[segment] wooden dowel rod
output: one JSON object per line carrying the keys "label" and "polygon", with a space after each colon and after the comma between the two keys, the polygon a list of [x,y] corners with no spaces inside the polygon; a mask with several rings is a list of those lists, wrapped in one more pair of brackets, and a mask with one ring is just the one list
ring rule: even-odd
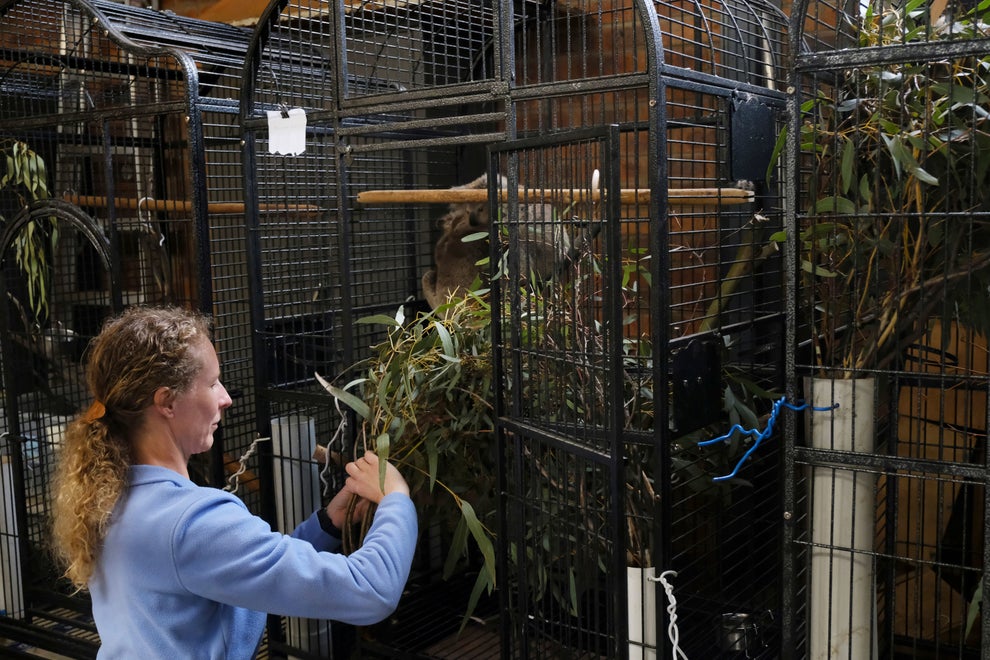
{"label": "wooden dowel rod", "polygon": [[[250,492],[258,492],[260,488],[259,486],[260,482],[258,476],[250,470],[246,470],[238,476],[238,483],[245,486]],[[223,455],[225,472],[228,477],[238,473],[241,467],[240,462],[228,453],[224,452]]]}
{"label": "wooden dowel rod", "polygon": [[334,462],[338,467],[343,465],[344,463],[341,456],[338,452],[328,452],[327,447],[316,443],[312,456],[312,460],[324,466],[327,462],[328,458]]}
{"label": "wooden dowel rod", "polygon": [[[461,189],[442,189],[410,190],[403,189],[387,190],[371,190],[359,192],[357,196],[358,204],[438,203],[475,203],[487,201],[488,190],[475,188]],[[668,203],[681,205],[716,204],[740,204],[752,202],[755,197],[753,192],[742,188],[685,188],[668,190]],[[518,194],[521,203],[547,202],[557,199],[568,202],[594,201],[600,199],[600,194],[583,189],[520,189]],[[619,192],[622,204],[647,204],[650,200],[650,189],[624,189]],[[500,190],[500,199],[505,202],[509,192]]]}
{"label": "wooden dowel rod", "polygon": [[[188,200],[166,200],[147,198],[114,198],[115,208],[153,212],[171,212],[188,213],[192,211],[192,202]],[[80,207],[93,208],[104,208],[108,206],[108,198],[103,196],[65,194],[63,199]],[[318,206],[305,204],[263,204],[258,208],[262,212],[272,212],[285,211],[314,213],[320,210]],[[246,209],[245,204],[236,202],[211,202],[206,205],[208,213],[244,213]]]}

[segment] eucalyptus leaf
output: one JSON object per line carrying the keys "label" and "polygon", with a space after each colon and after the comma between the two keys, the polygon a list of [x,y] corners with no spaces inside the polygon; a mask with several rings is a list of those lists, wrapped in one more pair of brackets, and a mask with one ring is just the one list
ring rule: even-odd
{"label": "eucalyptus leaf", "polygon": [[13,157],[7,154],[6,159],[6,172],[4,176],[0,181],[0,187],[5,187],[16,178],[16,168]]}
{"label": "eucalyptus leaf", "polygon": [[367,419],[370,415],[370,409],[366,403],[358,397],[349,392],[335,386],[324,379],[318,374],[314,374],[319,383],[333,396],[353,410],[359,416]]}
{"label": "eucalyptus leaf", "polygon": [[854,170],[857,154],[856,148],[853,142],[847,138],[842,138],[840,175],[839,179],[840,185],[840,190],[844,196],[848,193],[854,181],[855,174]]}
{"label": "eucalyptus leaf", "polygon": [[438,469],[440,457],[436,439],[431,437],[424,443],[427,451],[429,484],[429,491],[432,493],[435,487],[438,475]]}
{"label": "eucalyptus leaf", "polygon": [[387,463],[390,457],[391,441],[390,434],[386,432],[378,435],[375,439],[375,452],[379,459],[379,483],[384,493],[384,488],[387,470]]}
{"label": "eucalyptus leaf", "polygon": [[782,152],[787,142],[787,131],[786,126],[781,130],[778,135],[770,156],[765,176],[765,181],[772,181],[775,168]]}
{"label": "eucalyptus leaf", "polygon": [[803,271],[818,277],[833,278],[837,276],[837,273],[829,270],[821,266],[816,265],[807,260],[803,259],[800,264]]}
{"label": "eucalyptus leaf", "polygon": [[355,322],[359,324],[367,324],[384,325],[394,327],[398,327],[400,324],[395,318],[381,314],[358,318]]}
{"label": "eucalyptus leaf", "polygon": [[489,238],[489,232],[476,232],[465,235],[461,239],[461,241],[466,243],[479,241],[484,240]]}
{"label": "eucalyptus leaf", "polygon": [[451,336],[449,332],[442,322],[438,320],[433,322],[433,325],[440,339],[443,350],[443,355],[447,357],[456,357],[455,350]]}
{"label": "eucalyptus leaf", "polygon": [[[884,134],[880,136],[886,147],[891,157],[891,161],[895,169],[895,174],[898,179],[902,176],[903,166],[903,161],[907,155],[904,147],[896,133],[892,135]],[[893,129],[899,130],[899,127],[892,126]]]}
{"label": "eucalyptus leaf", "polygon": [[486,566],[482,566],[477,577],[468,601],[467,610],[462,618],[461,625],[459,631],[462,632],[467,624],[476,608],[482,594],[486,591],[490,594],[495,583],[495,577],[489,573]]}
{"label": "eucalyptus leaf", "polygon": [[[375,388],[379,404],[382,410],[390,411],[389,393],[391,390],[391,382],[392,374],[389,372],[385,372],[379,381],[376,388]],[[370,416],[370,408],[368,414],[361,416],[366,418]]]}
{"label": "eucalyptus leaf", "polygon": [[461,500],[460,505],[463,518],[467,526],[479,548],[484,559],[484,564],[488,569],[490,574],[494,580],[495,574],[495,555],[494,546],[491,540],[487,535],[483,526],[478,519],[474,509],[470,503],[465,500]]}
{"label": "eucalyptus leaf", "polygon": [[836,111],[842,113],[847,113],[852,111],[859,107],[861,100],[857,98],[853,98],[851,99],[847,99],[841,102],[836,105]]}
{"label": "eucalyptus leaf", "polygon": [[836,196],[829,196],[818,200],[814,206],[814,213],[835,213],[847,215],[852,215],[856,213],[856,206],[852,201],[844,197]]}
{"label": "eucalyptus leaf", "polygon": [[861,200],[864,204],[869,205],[872,199],[871,181],[868,174],[863,174],[860,180],[859,187],[859,195]]}
{"label": "eucalyptus leaf", "polygon": [[442,575],[443,579],[449,579],[457,569],[460,558],[467,552],[467,541],[469,537],[469,532],[466,519],[462,516],[458,521],[450,540],[450,545],[448,549]]}

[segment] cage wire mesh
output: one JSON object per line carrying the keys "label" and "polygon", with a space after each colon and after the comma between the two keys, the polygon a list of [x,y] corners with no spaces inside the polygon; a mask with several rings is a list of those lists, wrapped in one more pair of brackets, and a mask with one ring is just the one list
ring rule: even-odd
{"label": "cage wire mesh", "polygon": [[787,629],[794,657],[985,658],[990,630],[980,607],[986,576],[987,287],[986,138],[988,41],[986,6],[974,3],[807,3],[795,5],[793,24],[799,27],[803,52],[794,54],[794,115],[788,127],[795,185],[794,214],[787,222],[794,273],[790,389],[825,410],[795,417],[788,431],[787,528]]}
{"label": "cage wire mesh", "polygon": [[[719,549],[748,526],[761,525],[775,495],[773,449],[747,464],[750,481],[712,486],[712,482],[752,440],[742,436],[703,450],[696,441],[768,412],[768,401],[752,393],[778,387],[781,301],[775,254],[767,242],[779,226],[776,181],[767,174],[780,106],[782,17],[763,3],[711,3],[686,9],[674,3],[524,2],[483,4],[397,1],[368,3],[274,2],[249,44],[243,31],[103,2],[8,2],[3,6],[4,112],[15,134],[36,138],[53,179],[49,189],[86,215],[77,225],[110,236],[109,280],[98,289],[99,309],[72,331],[91,337],[108,310],[139,302],[172,301],[213,311],[224,379],[237,399],[207,478],[228,484],[278,526],[288,526],[321,496],[313,450],[346,456],[355,441],[355,427],[338,436],[343,421],[357,422],[335,404],[313,377],[344,378],[387,337],[386,324],[357,322],[373,315],[409,319],[437,303],[439,217],[452,210],[414,195],[465,184],[493,196],[499,180],[478,181],[479,174],[505,174],[511,185],[595,189],[589,168],[547,178],[514,162],[488,167],[487,148],[511,138],[613,124],[604,189],[634,193],[611,217],[608,245],[572,215],[542,215],[543,229],[589,245],[579,256],[607,263],[620,286],[582,310],[582,327],[613,383],[655,399],[628,433],[625,401],[607,400],[563,416],[563,429],[536,433],[524,451],[559,453],[587,440],[589,428],[623,429],[618,451],[562,453],[557,481],[584,475],[588,485],[609,484],[615,496],[583,507],[609,521],[611,533],[599,536],[610,563],[588,575],[590,588],[581,594],[550,583],[557,600],[536,601],[530,575],[502,571],[501,602],[526,602],[540,617],[503,623],[510,654],[625,652],[634,618],[617,596],[631,591],[660,596],[657,584],[622,588],[625,528],[636,521],[655,567],[677,569],[685,610],[700,612],[685,629],[704,654],[726,625],[713,612],[754,618],[774,609],[771,551],[765,565]],[[279,620],[269,633],[274,654],[339,655],[358,643],[367,654],[419,653],[460,658],[495,653],[495,600],[481,602],[468,633],[455,637],[482,562],[471,551],[458,576],[440,581],[450,529],[429,517],[409,594],[395,617],[357,642],[346,628],[315,621]],[[272,122],[299,107],[307,113],[306,151],[286,156],[270,136]],[[535,514],[516,518],[524,536],[539,528],[541,504],[524,496],[545,474],[507,483],[506,499]],[[627,510],[618,494],[623,479],[660,489],[653,510]],[[514,408],[498,419],[499,432],[518,442],[532,412]],[[578,506],[557,521],[563,549],[574,550]],[[750,640],[745,617],[727,632],[760,649],[773,648],[773,632]],[[399,203],[378,201],[366,194],[394,190],[406,195]],[[641,628],[662,630],[662,613],[638,617]],[[637,652],[667,645],[663,637],[634,642]],[[527,283],[526,271],[510,270],[509,291]],[[535,405],[545,406],[558,394],[542,384]],[[521,207],[510,195],[505,218],[510,228]],[[503,559],[514,550],[506,533],[497,542]],[[554,567],[555,580],[588,558]],[[236,458],[256,449],[258,462],[241,466]],[[14,465],[11,485],[19,489],[25,467]],[[528,349],[538,365],[548,345]],[[79,263],[98,263],[88,247]],[[502,246],[498,221],[489,235]],[[251,58],[237,78],[242,51]],[[492,211],[475,200],[471,213]],[[492,246],[490,267],[503,260]]]}
{"label": "cage wire mesh", "polygon": [[[508,655],[644,655],[669,651],[663,611],[636,617],[623,598],[637,593],[663,604],[657,583],[624,583],[626,562],[675,571],[683,649],[700,655],[812,656],[834,643],[851,657],[965,657],[979,653],[988,629],[977,608],[985,578],[986,375],[983,122],[986,31],[982,7],[952,2],[893,7],[802,3],[796,6],[787,176],[796,176],[788,230],[781,232],[778,182],[768,167],[785,97],[780,50],[787,33],[779,11],[763,3],[454,3],[396,1],[365,3],[276,2],[257,34],[247,79],[239,78],[245,32],[105,2],[6,2],[1,9],[3,146],[21,143],[28,173],[44,160],[46,185],[2,190],[6,227],[28,218],[44,240],[59,229],[43,308],[18,265],[18,233],[5,242],[3,522],[3,629],[31,636],[43,630],[69,653],[91,653],[93,633],[38,552],[59,423],[86,402],[78,384],[79,348],[111,309],[142,302],[177,302],[213,311],[225,378],[238,400],[208,478],[218,483],[237,471],[238,492],[283,527],[314,506],[324,486],[311,455],[319,438],[337,438],[329,452],[348,453],[354,436],[334,436],[345,418],[312,376],[342,377],[387,336],[383,325],[356,322],[377,314],[410,318],[431,306],[422,275],[435,267],[443,208],[410,194],[467,184],[484,172],[507,176],[474,184],[492,197],[490,267],[494,271],[497,396],[504,523],[499,541],[501,609],[527,613],[501,623]],[[396,617],[359,644],[368,655],[407,650],[439,657],[481,657],[498,647],[490,618],[453,641],[475,574],[440,582],[445,530],[429,521],[410,592]],[[280,621],[271,634],[275,653],[340,654],[355,644],[347,629],[313,621]],[[579,207],[552,197],[564,190],[652,193],[617,205],[593,237]],[[270,154],[269,112],[307,111],[306,153]],[[538,281],[518,257],[534,233],[568,249],[566,271]],[[789,393],[824,410],[783,414],[787,431],[784,458],[770,437],[726,433],[736,426],[769,429],[784,379]],[[527,141],[530,136],[614,124],[607,138]],[[237,465],[259,428],[269,431],[254,472]],[[362,201],[364,193],[403,190],[401,203]],[[534,191],[552,200],[535,219],[527,208]],[[787,277],[775,265],[781,243],[792,257]],[[789,309],[789,345],[782,351],[783,309]],[[490,165],[487,146],[511,142]],[[595,397],[594,382],[623,397]],[[248,150],[239,154],[241,112]],[[855,397],[828,411],[846,389]],[[551,538],[552,555],[532,540]]]}
{"label": "cage wire mesh", "polygon": [[[215,340],[226,384],[236,400],[215,443],[215,455],[192,465],[194,479],[220,486],[240,467],[238,461],[256,436],[251,335],[239,111],[240,80],[251,31],[99,0],[91,2],[8,1],[0,4],[0,146],[23,173],[5,181],[0,194],[5,231],[4,255],[4,476],[5,510],[3,566],[7,615],[0,618],[1,635],[74,656],[92,657],[98,644],[85,597],[71,594],[48,559],[45,524],[51,472],[62,426],[89,402],[81,372],[81,352],[109,314],[134,304],[178,304],[212,313],[215,323]],[[254,510],[260,510],[262,491],[254,464],[238,477],[239,494]]]}
{"label": "cage wire mesh", "polygon": [[[424,532],[409,589],[393,618],[359,637],[360,652],[372,656],[468,657],[664,653],[670,644],[661,634],[629,644],[630,626],[663,631],[664,613],[630,615],[623,599],[628,591],[663,597],[655,581],[625,587],[626,560],[677,571],[689,648],[703,654],[779,651],[778,452],[771,442],[746,464],[745,475],[719,483],[755,440],[739,434],[705,448],[697,442],[727,433],[736,421],[759,427],[771,412],[772,394],[783,389],[784,301],[775,233],[781,229],[781,191],[770,160],[784,107],[784,16],[769,3],[533,2],[466,3],[396,0],[359,2],[277,1],[256,33],[246,70],[244,116],[257,335],[265,365],[259,419],[306,413],[321,439],[333,434],[342,420],[353,421],[340,448],[347,454],[368,430],[312,377],[316,372],[340,389],[372,370],[383,346],[443,324],[453,341],[477,340],[474,314],[445,298],[493,275],[502,299],[479,293],[492,308],[491,330],[503,333],[485,348],[503,353],[495,368],[498,397],[482,388],[480,398],[506,405],[493,424],[504,450],[499,491],[512,513],[496,543],[499,589],[480,601],[458,635],[473,590],[492,576],[479,548],[470,544],[453,577],[441,580],[451,533],[434,509],[421,519]],[[534,234],[569,253],[543,285],[534,287],[527,268],[508,258]],[[562,190],[626,196],[610,215],[590,223]],[[283,149],[279,121],[296,109],[306,113],[305,152]],[[544,330],[523,333],[521,319],[534,323],[549,311],[577,316],[552,346]],[[575,364],[607,388],[564,403],[554,380],[580,385]],[[530,542],[545,527],[553,527],[554,559]],[[490,420],[471,446],[478,455],[458,454],[469,465],[486,452]],[[563,149],[557,134],[591,128],[600,132]],[[636,550],[626,557],[626,529],[637,529]],[[539,195],[540,217],[524,222],[534,194]],[[490,525],[499,511],[491,505],[476,515]],[[577,298],[561,282],[587,281]],[[626,506],[627,487],[647,504]],[[573,500],[585,487],[603,499]],[[420,426],[425,437],[443,423]],[[551,470],[535,456],[554,456]],[[580,572],[581,590],[566,581]]]}

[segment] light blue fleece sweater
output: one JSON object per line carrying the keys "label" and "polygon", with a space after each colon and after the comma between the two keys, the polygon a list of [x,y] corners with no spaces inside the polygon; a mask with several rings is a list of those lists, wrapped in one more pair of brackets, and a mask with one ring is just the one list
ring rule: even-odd
{"label": "light blue fleece sweater", "polygon": [[141,465],[131,467],[130,485],[114,514],[96,570],[89,584],[95,621],[101,640],[99,659],[247,659],[255,656],[268,613],[309,618],[330,619],[363,626],[380,621],[394,611],[409,574],[417,533],[417,517],[411,500],[403,494],[391,494],[383,498],[362,548],[348,556],[335,553],[341,542],[323,531],[314,513],[289,536],[272,532],[268,523],[250,513],[239,498],[219,489],[202,487],[164,467]]}

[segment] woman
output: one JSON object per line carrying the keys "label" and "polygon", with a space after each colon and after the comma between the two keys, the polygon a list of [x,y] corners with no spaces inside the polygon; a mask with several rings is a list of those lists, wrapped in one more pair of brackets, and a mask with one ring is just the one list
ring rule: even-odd
{"label": "woman", "polygon": [[[346,466],[348,477],[342,491],[288,536],[272,532],[268,523],[250,513],[240,499],[222,490],[194,485],[186,468],[192,455],[210,450],[222,413],[232,402],[219,377],[219,366],[206,317],[183,309],[135,307],[108,321],[88,350],[87,379],[95,403],[68,427],[56,476],[53,533],[56,548],[74,585],[91,592],[94,618],[102,642],[98,658],[253,658],[269,614],[336,620],[357,625],[376,623],[394,610],[409,573],[417,532],[416,516],[406,483],[393,465],[387,465],[382,488],[377,457],[370,452]],[[352,497],[378,504],[373,524],[361,548],[347,557],[333,552],[340,547],[340,528]]]}

